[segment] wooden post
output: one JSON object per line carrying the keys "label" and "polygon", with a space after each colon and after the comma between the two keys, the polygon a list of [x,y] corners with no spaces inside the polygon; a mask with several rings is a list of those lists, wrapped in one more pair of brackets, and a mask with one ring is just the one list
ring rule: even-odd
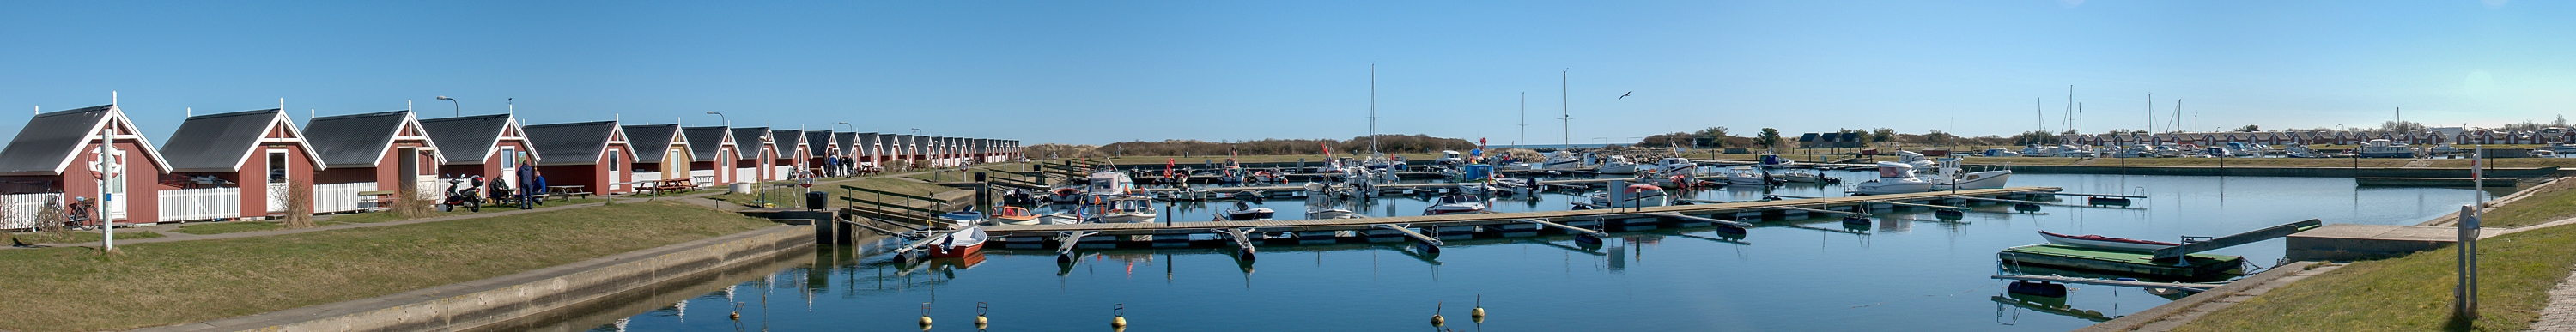
{"label": "wooden post", "polygon": [[2452,319],[2461,321],[2474,320],[2477,316],[2477,240],[2481,219],[2474,206],[2462,206],[2461,217],[2457,227],[2457,247],[2459,251],[2457,271],[2457,284],[2454,289],[2455,299],[2455,310]]}

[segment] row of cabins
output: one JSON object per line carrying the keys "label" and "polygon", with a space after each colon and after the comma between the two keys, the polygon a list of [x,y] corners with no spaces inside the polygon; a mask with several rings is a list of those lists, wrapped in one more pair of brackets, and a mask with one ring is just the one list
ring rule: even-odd
{"label": "row of cabins", "polygon": [[2562,131],[2514,131],[2470,130],[2454,134],[2432,131],[2412,133],[2381,131],[2316,131],[2248,132],[2170,133],[2121,133],[2064,135],[2067,144],[2098,145],[2131,145],[2188,144],[2203,145],[2224,144],[2229,142],[2272,145],[2338,144],[2355,145],[2378,139],[2385,139],[2392,142],[2418,145],[2439,144],[2541,144],[2564,143],[2576,138],[2576,132]]}
{"label": "row of cabins", "polygon": [[115,104],[39,113],[0,153],[0,229],[31,229],[46,205],[62,206],[69,200],[105,198],[106,220],[122,225],[202,220],[261,219],[284,214],[292,185],[310,186],[310,201],[317,214],[387,208],[386,194],[411,190],[436,200],[450,179],[479,176],[516,185],[520,167],[535,167],[551,186],[580,186],[579,192],[614,194],[634,192],[639,181],[686,179],[699,186],[794,179],[800,176],[836,176],[915,167],[946,167],[1021,159],[1020,141],[1011,140],[713,126],[685,127],[675,124],[625,125],[615,121],[525,125],[509,113],[419,120],[411,110],[319,117],[298,126],[281,108],[191,116],[161,146],[147,140]]}

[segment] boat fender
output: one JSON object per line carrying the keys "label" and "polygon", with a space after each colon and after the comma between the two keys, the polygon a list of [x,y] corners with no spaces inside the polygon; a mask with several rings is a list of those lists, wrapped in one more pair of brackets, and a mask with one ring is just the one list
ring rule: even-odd
{"label": "boat fender", "polygon": [[987,328],[988,320],[987,316],[988,306],[986,302],[979,301],[977,304],[977,315],[975,319],[975,324],[978,330],[984,330]]}
{"label": "boat fender", "polygon": [[1123,303],[1113,305],[1113,319],[1111,323],[1112,327],[1123,331],[1128,324],[1127,320],[1123,318]]}
{"label": "boat fender", "polygon": [[923,314],[920,318],[918,323],[922,326],[924,330],[928,330],[933,324],[933,320],[929,315],[930,303],[922,303],[922,310]]}

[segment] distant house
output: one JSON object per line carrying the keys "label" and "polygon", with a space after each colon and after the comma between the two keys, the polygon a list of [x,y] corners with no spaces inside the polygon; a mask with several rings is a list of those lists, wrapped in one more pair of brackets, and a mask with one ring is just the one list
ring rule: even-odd
{"label": "distant house", "polygon": [[861,133],[845,132],[837,132],[832,134],[834,142],[838,143],[838,151],[840,156],[844,158],[850,159],[850,169],[845,169],[844,172],[857,171],[859,165],[858,159],[862,157],[859,152],[859,145],[863,143],[859,137]]}
{"label": "distant house", "polygon": [[549,184],[556,186],[583,186],[578,192],[586,191],[601,194],[631,193],[633,186],[619,184],[636,180],[632,163],[636,158],[636,151],[629,143],[617,120],[524,126],[531,145],[540,156],[537,166]]}
{"label": "distant house", "polygon": [[707,126],[703,127],[687,127],[681,129],[689,141],[689,146],[692,151],[688,175],[697,184],[705,186],[721,186],[735,182],[732,172],[726,171],[737,158],[738,152],[737,142],[728,127],[720,126]]}
{"label": "distant house", "polygon": [[126,224],[149,224],[158,222],[159,197],[151,190],[160,187],[159,180],[172,167],[117,106],[112,104],[36,114],[0,154],[0,185],[0,201],[7,202],[9,218],[0,221],[0,229],[22,229],[36,227],[36,216],[48,203],[58,207],[82,199],[97,201],[107,210],[104,220]]}
{"label": "distant house", "polygon": [[637,158],[631,164],[634,169],[634,181],[690,179],[690,165],[693,158],[694,149],[690,148],[689,140],[677,124],[665,124],[663,125],[629,125],[621,127],[622,132],[626,134],[629,142],[633,147]]}
{"label": "distant house", "polygon": [[805,163],[799,170],[816,172],[820,174],[834,174],[833,170],[837,167],[837,158],[841,158],[840,148],[841,144],[834,135],[832,131],[807,131],[803,133],[809,147],[802,156],[806,156]]}
{"label": "distant house", "polygon": [[732,178],[742,182],[757,182],[769,180],[775,171],[774,167],[768,167],[776,156],[776,147],[781,138],[775,137],[767,127],[744,127],[740,128],[732,128],[730,134],[738,140],[735,151],[737,154],[731,168],[734,173]]}
{"label": "distant house", "polygon": [[813,145],[805,131],[801,130],[774,130],[771,134],[780,140],[776,149],[777,153],[771,157],[770,167],[780,174],[792,175],[807,171],[806,162],[806,156]]}
{"label": "distant house", "polygon": [[193,116],[187,118],[162,147],[168,154],[175,180],[157,192],[161,205],[159,216],[162,221],[229,219],[255,220],[286,214],[290,200],[301,199],[310,204],[315,201],[308,190],[303,197],[290,197],[294,185],[312,186],[317,173],[327,168],[318,152],[306,141],[303,133],[280,108]]}
{"label": "distant house", "polygon": [[[495,114],[419,120],[420,124],[427,129],[432,141],[442,148],[443,161],[438,172],[445,178],[463,178],[480,175],[490,181],[496,181],[506,187],[524,189],[518,170],[527,163],[541,162],[540,155],[533,153],[523,129],[512,114]],[[485,185],[484,195],[490,195],[490,185]]]}
{"label": "distant house", "polygon": [[899,144],[897,140],[897,134],[879,133],[872,147],[875,149],[873,157],[877,162],[876,166],[882,169],[889,169],[899,166],[894,163],[899,152]]}
{"label": "distant house", "polygon": [[390,193],[415,192],[420,199],[440,200],[444,184],[436,177],[443,155],[411,111],[407,110],[313,118],[305,127],[306,139],[318,153],[326,166],[315,178],[316,212],[338,212],[391,207],[386,202],[359,195],[371,192]]}

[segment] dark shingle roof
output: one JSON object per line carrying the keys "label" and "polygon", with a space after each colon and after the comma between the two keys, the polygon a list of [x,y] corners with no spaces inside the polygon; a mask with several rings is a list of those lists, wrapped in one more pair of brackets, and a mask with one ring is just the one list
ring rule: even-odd
{"label": "dark shingle roof", "polygon": [[67,164],[74,152],[93,138],[84,137],[96,133],[88,131],[105,119],[113,105],[103,105],[37,114],[4,149],[0,149],[0,171],[11,172],[39,172],[58,173]]}
{"label": "dark shingle roof", "polygon": [[599,121],[593,122],[566,123],[525,126],[522,129],[541,160],[540,165],[583,165],[597,163],[608,145],[610,139],[619,129],[617,121]]}
{"label": "dark shingle roof", "polygon": [[326,165],[337,166],[374,167],[390,146],[398,131],[410,118],[408,110],[312,118],[305,127],[306,139],[319,154]]}
{"label": "dark shingle roof", "polygon": [[837,149],[840,142],[836,141],[832,131],[811,131],[805,133],[809,146],[808,157],[821,157],[830,155],[833,149]]}
{"label": "dark shingle roof", "polygon": [[661,125],[628,125],[621,128],[626,135],[629,143],[637,155],[635,162],[657,163],[662,162],[671,145],[675,141],[674,136],[681,135],[677,124],[663,124]]}
{"label": "dark shingle roof", "polygon": [[832,134],[834,138],[839,144],[839,148],[843,156],[848,157],[857,157],[856,149],[859,144],[864,142],[857,138],[861,134],[857,133],[844,132]]}
{"label": "dark shingle roof", "polygon": [[709,126],[705,127],[692,127],[682,128],[683,133],[687,138],[692,154],[692,161],[717,161],[719,151],[723,149],[722,143],[730,137],[728,128],[721,126]]}
{"label": "dark shingle roof", "polygon": [[769,132],[766,127],[748,127],[744,128],[731,128],[731,134],[738,141],[735,150],[736,158],[746,160],[759,158],[759,153],[754,152],[760,149],[760,145],[769,142],[763,138],[767,136]]}
{"label": "dark shingle roof", "polygon": [[810,144],[807,140],[803,130],[777,130],[770,133],[777,138],[776,145],[777,154],[776,157],[781,159],[798,158],[796,150],[799,144]]}
{"label": "dark shingle roof", "polygon": [[186,119],[160,149],[172,152],[167,155],[175,171],[238,171],[243,162],[258,145],[270,126],[281,121],[281,109],[267,109],[193,116]]}
{"label": "dark shingle roof", "polygon": [[441,147],[446,163],[481,164],[498,143],[502,133],[513,119],[510,114],[495,114],[418,120],[433,141]]}

